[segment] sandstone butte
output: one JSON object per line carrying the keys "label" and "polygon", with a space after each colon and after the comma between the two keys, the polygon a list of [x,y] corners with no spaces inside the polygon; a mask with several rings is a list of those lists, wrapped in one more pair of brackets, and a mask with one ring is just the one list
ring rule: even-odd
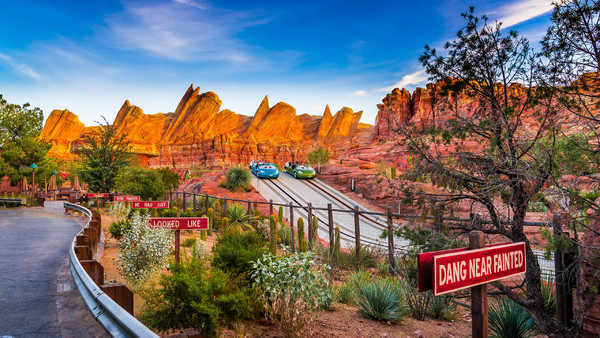
{"label": "sandstone butte", "polygon": [[[113,124],[119,134],[125,134],[143,165],[184,167],[194,164],[209,163],[217,165],[228,163],[246,163],[253,159],[259,159],[281,163],[290,160],[305,160],[308,152],[318,147],[325,147],[335,151],[356,147],[369,141],[371,137],[372,125],[360,123],[362,111],[356,112],[346,106],[332,116],[328,105],[323,116],[303,114],[298,115],[295,108],[283,101],[271,107],[266,96],[252,117],[221,109],[222,102],[214,92],[200,93],[200,88],[190,85],[173,113],[146,114],[138,107],[126,100],[118,112]],[[41,139],[52,143],[49,156],[70,161],[75,158],[77,150],[82,144],[82,135],[95,132],[98,127],[85,127],[75,114],[67,110],[53,110],[40,135]]]}
{"label": "sandstone butte", "polygon": [[[291,160],[301,161],[306,159],[306,154],[317,147],[325,147],[333,151],[336,157],[352,160],[358,165],[369,164],[383,160],[403,170],[407,165],[407,152],[405,147],[400,146],[402,137],[396,132],[399,125],[411,124],[420,129],[442,125],[458,115],[468,118],[484,107],[466,90],[451,96],[442,89],[443,81],[427,84],[425,88],[417,88],[412,94],[406,89],[395,89],[384,97],[378,108],[376,123],[372,126],[359,122],[363,111],[355,112],[346,106],[333,115],[327,105],[322,116],[303,114],[298,115],[295,108],[282,101],[271,107],[266,96],[252,117],[235,113],[229,110],[220,110],[222,102],[214,92],[199,93],[199,87],[190,86],[173,113],[147,115],[138,107],[125,101],[113,123],[119,133],[126,134],[143,165],[156,166],[170,166],[183,168],[193,164],[207,163],[217,165],[228,163],[248,163],[252,158],[281,163]],[[68,160],[74,158],[77,149],[81,144],[81,135],[94,132],[97,127],[85,127],[74,114],[66,110],[54,110],[48,118],[39,138],[52,142],[50,156]],[[576,130],[580,124],[573,114],[559,113],[556,117],[564,128]],[[525,86],[513,83],[508,89],[514,100],[522,100],[525,96]],[[524,111],[522,122],[533,131],[537,122],[534,111]],[[466,140],[456,146],[478,149],[482,146],[474,141]],[[444,151],[452,152],[455,146],[450,146]]]}

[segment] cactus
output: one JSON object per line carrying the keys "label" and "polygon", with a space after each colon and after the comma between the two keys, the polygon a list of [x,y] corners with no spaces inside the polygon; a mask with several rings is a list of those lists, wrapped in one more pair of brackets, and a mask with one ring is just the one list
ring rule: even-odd
{"label": "cactus", "polygon": [[303,240],[302,238],[301,245],[301,251],[303,252],[307,252],[308,250],[308,242],[306,238],[304,238]]}
{"label": "cactus", "polygon": [[207,214],[208,212],[208,236],[212,236],[212,231],[214,219],[214,210],[211,208],[209,208]]}
{"label": "cactus", "polygon": [[276,256],[277,242],[277,222],[275,216],[271,216],[269,219],[270,223],[270,249],[272,254]]}
{"label": "cactus", "polygon": [[180,209],[182,204],[182,200],[181,196],[178,196],[176,202],[176,206],[179,210]]}
{"label": "cactus", "polygon": [[396,167],[391,167],[391,173],[390,171],[391,177],[391,179],[394,180],[396,179]]}
{"label": "cactus", "polygon": [[340,230],[338,226],[336,226],[335,229],[335,238],[334,251],[335,253],[339,253],[340,249]]}
{"label": "cactus", "polygon": [[221,221],[221,226],[223,234],[224,233],[228,233],[229,229],[229,221],[227,217],[223,217]]}
{"label": "cactus", "polygon": [[253,209],[257,211],[258,209],[258,204],[259,203],[255,202],[253,204]]}
{"label": "cactus", "polygon": [[206,240],[207,231],[205,230],[201,230],[201,238],[203,241],[207,241]]}
{"label": "cactus", "polygon": [[313,216],[312,229],[312,236],[313,244],[312,242],[313,248],[314,251],[315,247],[315,246],[318,241],[318,220],[317,216]]}
{"label": "cactus", "polygon": [[278,220],[279,224],[283,224],[283,206],[279,206],[278,215]]}
{"label": "cactus", "polygon": [[304,222],[302,218],[300,217],[297,222],[298,232],[298,250],[299,252],[303,252],[308,251],[302,246],[305,237],[304,234]]}
{"label": "cactus", "polygon": [[339,162],[341,166],[343,163],[343,159],[340,159]]}

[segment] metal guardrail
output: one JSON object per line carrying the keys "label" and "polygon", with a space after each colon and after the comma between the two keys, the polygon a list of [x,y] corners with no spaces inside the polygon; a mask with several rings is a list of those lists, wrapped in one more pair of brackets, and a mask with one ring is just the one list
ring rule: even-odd
{"label": "metal guardrail", "polygon": [[[76,241],[75,237],[69,251],[70,259],[70,268],[75,282],[82,297],[88,308],[94,317],[105,329],[112,337],[159,337],[154,333],[121,307],[100,289],[85,271],[77,258],[74,248]],[[92,216],[91,210],[79,205],[66,202],[64,204],[65,209],[71,209],[82,213],[89,217],[85,227],[88,227]]]}
{"label": "metal guardrail", "polygon": [[21,205],[25,205],[26,204],[26,200],[23,198],[0,198],[0,203],[13,203]]}

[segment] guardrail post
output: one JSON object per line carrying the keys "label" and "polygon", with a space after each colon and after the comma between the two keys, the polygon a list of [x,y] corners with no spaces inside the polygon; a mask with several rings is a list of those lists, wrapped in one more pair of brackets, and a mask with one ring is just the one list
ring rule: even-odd
{"label": "guardrail post", "polygon": [[100,286],[104,284],[104,269],[102,265],[98,261],[94,260],[79,260],[82,266],[86,272],[94,282],[96,285]]}
{"label": "guardrail post", "polygon": [[[208,215],[209,203],[209,195],[207,192],[205,195],[205,211]],[[215,212],[217,211],[215,210],[214,210]]]}
{"label": "guardrail post", "polygon": [[294,225],[293,205],[293,202],[289,202],[290,214],[290,220],[291,239],[291,251],[294,252],[295,250],[295,244]]}
{"label": "guardrail post", "polygon": [[84,234],[81,234],[76,236],[76,245],[79,246],[86,246],[90,248],[90,251],[92,248],[92,242],[89,236],[88,236]]}
{"label": "guardrail post", "polygon": [[85,246],[74,246],[74,250],[77,258],[79,261],[86,260],[91,260],[93,255],[92,251],[89,247]]}
{"label": "guardrail post", "polygon": [[388,206],[386,210],[387,216],[388,239],[388,256],[389,272],[393,275],[395,271],[394,245],[394,241],[393,222],[391,206]]}
{"label": "guardrail post", "polygon": [[312,212],[312,203],[309,202],[308,205],[308,217],[307,215],[308,221],[308,248],[311,252],[313,249],[312,245],[313,239],[313,224],[312,217],[313,219]]}
{"label": "guardrail post", "polygon": [[99,236],[96,229],[91,227],[87,227],[83,229],[83,231],[84,235],[88,236],[91,241],[92,245],[91,249],[93,253],[97,251],[97,245],[99,237]]}
{"label": "guardrail post", "polygon": [[361,246],[360,237],[359,210],[359,206],[355,204],[354,211],[354,216],[355,236],[355,245],[357,261],[357,267],[361,259],[360,258]]}
{"label": "guardrail post", "polygon": [[133,315],[134,305],[134,301],[133,294],[124,284],[120,283],[110,284],[101,286],[102,291],[117,303],[121,307],[132,315]]}
{"label": "guardrail post", "polygon": [[330,252],[332,255],[334,248],[334,240],[335,242],[334,235],[334,224],[333,219],[332,204],[330,203],[329,202],[327,206],[328,210],[328,215],[329,235],[329,244]]}

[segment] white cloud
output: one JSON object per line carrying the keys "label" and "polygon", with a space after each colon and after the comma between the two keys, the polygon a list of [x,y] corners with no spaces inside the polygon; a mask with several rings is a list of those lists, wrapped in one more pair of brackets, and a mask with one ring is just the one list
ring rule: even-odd
{"label": "white cloud", "polygon": [[400,81],[396,82],[393,86],[385,87],[377,90],[377,92],[389,92],[395,88],[399,88],[401,89],[413,85],[417,85],[422,83],[427,80],[427,76],[424,70],[419,70],[412,73],[403,76]]}
{"label": "white cloud", "polygon": [[364,97],[368,96],[367,92],[364,90],[361,90],[351,93],[351,96],[355,96]]}
{"label": "white cloud", "polygon": [[12,68],[16,71],[33,79],[39,81],[42,79],[42,76],[38,73],[34,71],[31,67],[24,63],[18,62],[8,55],[4,54],[0,54],[0,62],[7,64],[8,66]]}
{"label": "white cloud", "polygon": [[247,12],[236,12],[207,7],[191,0],[173,0],[176,2],[162,3],[130,3],[125,5],[125,9],[121,12],[109,15],[105,18],[108,39],[107,44],[115,44],[124,50],[141,50],[164,58],[181,61],[223,60],[238,63],[247,61],[253,57],[247,51],[251,48],[236,36],[247,27],[264,23],[265,19],[257,18],[257,13]]}
{"label": "white cloud", "polygon": [[502,27],[507,28],[513,26],[549,12],[553,9],[552,2],[555,0],[526,0],[524,1],[518,1],[502,7],[497,10],[491,11],[488,13],[488,17],[493,20],[496,20],[503,23]]}

